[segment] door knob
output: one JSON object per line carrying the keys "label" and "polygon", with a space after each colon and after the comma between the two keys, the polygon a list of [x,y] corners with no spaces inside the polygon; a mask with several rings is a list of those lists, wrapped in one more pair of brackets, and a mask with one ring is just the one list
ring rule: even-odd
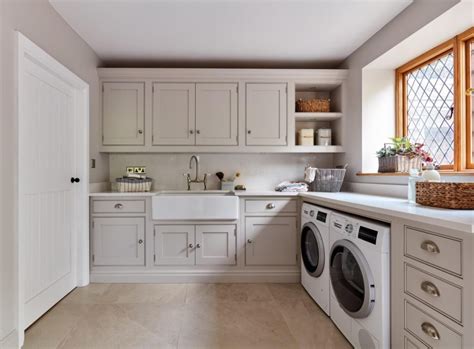
{"label": "door knob", "polygon": [[140,134],[143,134],[143,130],[139,129],[141,130],[138,130],[139,135]]}
{"label": "door knob", "polygon": [[70,183],[79,183],[80,181],[80,179],[78,178],[71,177],[70,181],[72,182]]}
{"label": "door knob", "polygon": [[188,246],[189,248],[193,248],[194,246],[191,242]]}
{"label": "door knob", "polygon": [[198,243],[196,246],[196,248],[201,248],[201,245]]}
{"label": "door knob", "polygon": [[247,133],[250,134],[251,134],[251,130],[248,130]]}
{"label": "door knob", "polygon": [[250,238],[249,240],[248,238],[247,243],[249,243],[249,244],[253,242]]}
{"label": "door knob", "polygon": [[199,134],[200,134],[200,130],[196,130],[196,133]]}
{"label": "door knob", "polygon": [[195,131],[191,130],[188,132],[192,135],[194,132]]}

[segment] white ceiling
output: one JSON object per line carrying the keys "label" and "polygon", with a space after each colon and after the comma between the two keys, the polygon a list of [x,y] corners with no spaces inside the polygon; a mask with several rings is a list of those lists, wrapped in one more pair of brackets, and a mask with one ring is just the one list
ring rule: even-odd
{"label": "white ceiling", "polygon": [[66,21],[94,50],[106,65],[178,66],[275,67],[324,67],[337,65],[411,3],[411,0],[210,0],[50,0],[51,4]]}

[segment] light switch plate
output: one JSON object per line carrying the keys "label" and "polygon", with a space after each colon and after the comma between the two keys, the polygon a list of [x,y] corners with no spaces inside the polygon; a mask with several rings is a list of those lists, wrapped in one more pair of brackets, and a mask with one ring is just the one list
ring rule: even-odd
{"label": "light switch plate", "polygon": [[126,173],[144,174],[146,173],[146,167],[144,166],[128,166],[126,169]]}

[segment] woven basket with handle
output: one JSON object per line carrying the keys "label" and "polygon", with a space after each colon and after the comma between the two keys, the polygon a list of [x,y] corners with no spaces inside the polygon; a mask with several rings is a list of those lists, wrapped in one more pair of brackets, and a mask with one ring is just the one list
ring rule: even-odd
{"label": "woven basket with handle", "polygon": [[330,99],[310,99],[306,100],[300,99],[296,101],[296,112],[329,112],[330,110]]}
{"label": "woven basket with handle", "polygon": [[416,182],[416,202],[422,205],[441,208],[454,209],[474,209],[474,183],[435,182]]}

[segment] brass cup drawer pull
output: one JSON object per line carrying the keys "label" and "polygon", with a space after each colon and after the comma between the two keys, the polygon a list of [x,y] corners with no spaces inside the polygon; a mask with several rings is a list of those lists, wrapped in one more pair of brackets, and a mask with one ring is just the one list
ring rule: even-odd
{"label": "brass cup drawer pull", "polygon": [[428,322],[423,322],[421,326],[422,331],[428,336],[433,339],[436,340],[440,340],[440,335],[436,328],[430,323]]}
{"label": "brass cup drawer pull", "polygon": [[440,297],[440,292],[438,288],[432,282],[428,281],[423,281],[420,286],[423,291],[431,296],[436,297]]}
{"label": "brass cup drawer pull", "polygon": [[123,204],[119,203],[115,204],[114,208],[118,209],[122,209],[123,208]]}
{"label": "brass cup drawer pull", "polygon": [[420,246],[421,248],[422,249],[430,253],[437,254],[441,253],[440,252],[440,250],[437,244],[434,242],[430,240],[425,240],[427,241],[423,241]]}
{"label": "brass cup drawer pull", "polygon": [[267,209],[274,209],[276,207],[274,203],[268,203],[266,206]]}

